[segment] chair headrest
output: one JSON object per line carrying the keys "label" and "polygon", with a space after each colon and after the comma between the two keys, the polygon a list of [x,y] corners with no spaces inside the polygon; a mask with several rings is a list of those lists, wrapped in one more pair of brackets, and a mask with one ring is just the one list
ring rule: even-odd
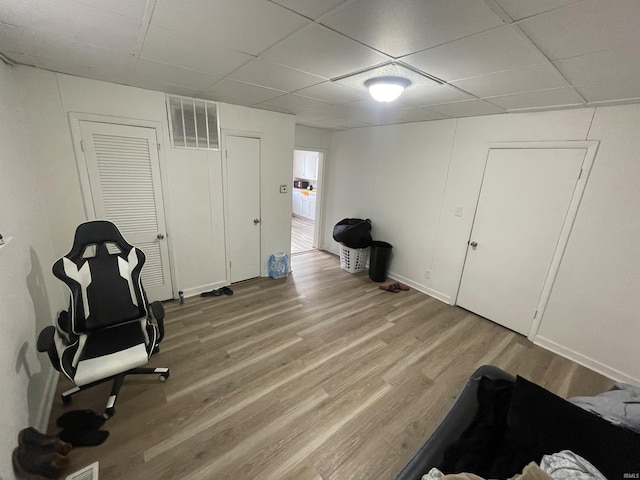
{"label": "chair headrest", "polygon": [[96,220],[83,223],[78,226],[75,233],[73,246],[67,256],[81,256],[86,246],[93,244],[103,244],[107,242],[116,244],[122,252],[128,252],[133,246],[126,241],[116,226],[111,222],[104,220]]}

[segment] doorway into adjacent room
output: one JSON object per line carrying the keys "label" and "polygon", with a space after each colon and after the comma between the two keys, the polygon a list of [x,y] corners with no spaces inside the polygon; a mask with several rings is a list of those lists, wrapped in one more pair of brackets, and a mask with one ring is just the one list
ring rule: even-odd
{"label": "doorway into adjacent room", "polygon": [[291,253],[296,254],[313,250],[318,248],[321,211],[321,197],[323,189],[321,182],[324,156],[323,152],[307,150],[294,150],[293,167],[292,217]]}

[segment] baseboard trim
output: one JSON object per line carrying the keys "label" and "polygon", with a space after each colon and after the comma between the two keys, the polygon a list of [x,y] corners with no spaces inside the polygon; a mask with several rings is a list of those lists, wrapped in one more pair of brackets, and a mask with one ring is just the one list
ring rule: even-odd
{"label": "baseboard trim", "polygon": [[188,289],[183,290],[183,294],[185,298],[191,297],[199,295],[204,292],[210,291],[216,289],[229,285],[227,281],[218,282],[206,285],[195,287]]}
{"label": "baseboard trim", "polygon": [[619,382],[634,384],[640,384],[640,379],[631,376],[591,358],[577,352],[573,350],[562,346],[550,340],[540,336],[533,337],[533,343],[575,362],[607,377]]}
{"label": "baseboard trim", "polygon": [[[446,304],[453,305],[453,301],[450,296],[421,284],[414,281],[394,272],[390,271],[386,275],[392,279],[402,283],[420,292],[430,296]],[[339,257],[340,255],[339,249],[336,245],[336,248],[323,248],[321,250]],[[367,260],[366,268],[368,269],[369,264]]]}
{"label": "baseboard trim", "polygon": [[391,278],[411,287],[420,292],[430,296],[446,304],[453,305],[451,297],[443,293],[430,288],[426,286],[413,281],[394,272],[388,272],[388,277]]}
{"label": "baseboard trim", "polygon": [[51,412],[59,376],[59,372],[52,366],[50,366],[50,370],[42,400],[39,407],[38,414],[34,427],[35,428],[42,432],[47,432]]}

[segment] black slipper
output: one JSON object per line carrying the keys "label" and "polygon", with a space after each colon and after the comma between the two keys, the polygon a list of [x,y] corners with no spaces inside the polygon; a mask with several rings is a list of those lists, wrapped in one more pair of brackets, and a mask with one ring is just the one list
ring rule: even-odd
{"label": "black slipper", "polygon": [[105,418],[102,416],[97,414],[91,410],[74,410],[66,413],[59,417],[56,422],[56,425],[64,429],[72,429],[76,430],[80,429],[85,430],[98,430],[105,422]]}
{"label": "black slipper", "polygon": [[109,435],[109,432],[104,430],[90,429],[65,429],[58,433],[58,437],[65,442],[71,443],[74,447],[83,446],[94,446],[102,444],[106,440]]}
{"label": "black slipper", "polygon": [[200,295],[201,297],[216,296],[220,296],[224,293],[220,290],[222,289],[215,289],[210,291],[201,293]]}
{"label": "black slipper", "polygon": [[232,289],[227,286],[220,288],[225,295],[233,295],[234,291],[233,293]]}

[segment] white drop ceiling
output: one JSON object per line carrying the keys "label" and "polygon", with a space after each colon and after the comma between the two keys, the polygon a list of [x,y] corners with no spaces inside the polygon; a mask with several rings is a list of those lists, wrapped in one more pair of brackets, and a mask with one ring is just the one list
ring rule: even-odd
{"label": "white drop ceiling", "polygon": [[[597,105],[640,102],[640,0],[21,0],[0,0],[0,52],[13,62],[95,79],[293,114],[299,124],[335,130],[476,115]],[[394,104],[379,104],[369,97],[362,84],[367,78],[397,72],[414,82]]]}

